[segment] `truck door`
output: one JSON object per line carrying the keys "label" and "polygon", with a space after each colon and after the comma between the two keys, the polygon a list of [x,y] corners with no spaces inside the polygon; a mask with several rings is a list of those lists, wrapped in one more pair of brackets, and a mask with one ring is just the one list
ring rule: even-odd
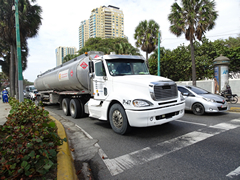
{"label": "truck door", "polygon": [[93,79],[93,85],[94,95],[94,99],[101,100],[102,100],[106,99],[107,95],[108,95],[106,83],[107,83],[106,71],[104,66],[103,61],[99,60],[100,61],[95,61],[95,75]]}

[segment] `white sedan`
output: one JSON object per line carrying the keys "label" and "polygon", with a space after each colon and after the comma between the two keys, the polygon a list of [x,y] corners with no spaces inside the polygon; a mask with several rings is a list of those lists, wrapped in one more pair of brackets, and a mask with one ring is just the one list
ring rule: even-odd
{"label": "white sedan", "polygon": [[229,110],[229,106],[227,102],[225,101],[223,97],[215,94],[213,94],[205,90],[194,86],[184,85],[178,85],[178,89],[181,93],[185,99],[185,110],[191,110],[196,115],[201,115],[205,113],[206,112],[210,113],[215,112],[223,112]]}

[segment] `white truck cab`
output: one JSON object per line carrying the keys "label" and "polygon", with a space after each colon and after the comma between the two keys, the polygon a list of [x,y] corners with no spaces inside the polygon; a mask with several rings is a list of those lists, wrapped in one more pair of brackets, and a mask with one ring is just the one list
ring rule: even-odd
{"label": "white truck cab", "polygon": [[86,104],[88,112],[89,116],[97,118],[101,120],[109,120],[112,128],[116,132],[120,134],[124,134],[132,127],[143,127],[159,125],[181,118],[184,114],[185,102],[181,95],[178,91],[175,82],[164,77],[150,75],[144,59],[142,56],[121,55],[104,55],[102,56],[95,56],[90,63],[90,72],[93,98]]}

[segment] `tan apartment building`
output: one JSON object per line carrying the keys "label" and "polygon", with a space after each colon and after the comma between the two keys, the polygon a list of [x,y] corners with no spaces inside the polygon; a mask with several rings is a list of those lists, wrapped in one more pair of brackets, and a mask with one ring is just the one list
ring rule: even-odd
{"label": "tan apartment building", "polygon": [[90,38],[100,37],[103,38],[115,38],[119,37],[124,38],[124,15],[122,11],[120,8],[110,5],[108,7],[104,6],[99,7],[92,10],[89,20],[88,38],[83,39],[83,34],[86,34],[83,31],[87,30],[87,28],[84,29],[82,25],[83,20],[79,28],[79,49],[80,49],[84,46],[86,41]]}
{"label": "tan apartment building", "polygon": [[89,38],[89,20],[85,20],[81,22],[79,29],[79,49],[81,49],[85,44],[85,43]]}
{"label": "tan apartment building", "polygon": [[69,54],[75,54],[77,51],[75,47],[66,47],[60,46],[55,49],[56,61],[56,66],[57,66],[61,65],[65,56]]}

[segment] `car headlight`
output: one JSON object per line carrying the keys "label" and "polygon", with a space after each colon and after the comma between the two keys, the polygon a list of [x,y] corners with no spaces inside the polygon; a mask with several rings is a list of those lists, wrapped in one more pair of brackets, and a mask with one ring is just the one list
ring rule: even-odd
{"label": "car headlight", "polygon": [[137,99],[136,100],[132,100],[134,101],[132,102],[135,107],[144,107],[154,105],[150,102],[145,100]]}
{"label": "car headlight", "polygon": [[215,100],[206,98],[202,98],[208,102],[217,102]]}

